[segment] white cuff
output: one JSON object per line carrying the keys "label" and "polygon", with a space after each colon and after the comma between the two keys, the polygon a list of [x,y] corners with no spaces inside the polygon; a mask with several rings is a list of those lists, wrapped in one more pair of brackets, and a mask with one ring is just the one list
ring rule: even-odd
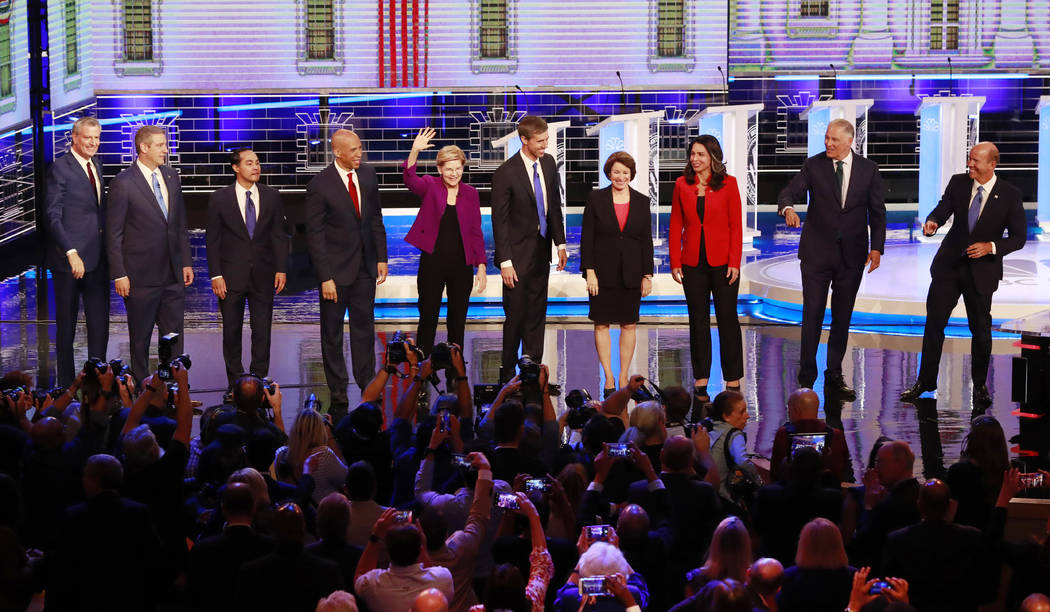
{"label": "white cuff", "polygon": [[626,608],[625,612],[641,612],[641,609],[639,605],[636,605]]}
{"label": "white cuff", "polygon": [[588,491],[594,491],[600,493],[604,491],[604,484],[592,481],[587,488]]}
{"label": "white cuff", "polygon": [[567,248],[566,244],[558,244],[560,245],[556,245],[558,250],[560,251],[567,250]]}
{"label": "white cuff", "polygon": [[647,487],[649,492],[653,492],[665,488],[665,487],[660,478],[654,480],[647,483]]}
{"label": "white cuff", "polygon": [[[73,248],[66,251],[65,255],[68,257],[69,255],[78,253],[77,249]],[[994,242],[993,244],[993,254],[994,252]]]}
{"label": "white cuff", "polygon": [[478,481],[493,481],[493,472],[489,469],[482,469],[478,471]]}
{"label": "white cuff", "polygon": [[214,280],[218,279],[222,279],[223,277],[222,275],[218,275],[218,276],[211,277],[210,280],[214,281]]}
{"label": "white cuff", "polygon": [[508,259],[501,262],[500,263],[500,267],[501,269],[512,268],[513,266],[512,261]]}
{"label": "white cuff", "polygon": [[991,254],[996,254],[996,244],[994,241],[990,243],[991,245]]}

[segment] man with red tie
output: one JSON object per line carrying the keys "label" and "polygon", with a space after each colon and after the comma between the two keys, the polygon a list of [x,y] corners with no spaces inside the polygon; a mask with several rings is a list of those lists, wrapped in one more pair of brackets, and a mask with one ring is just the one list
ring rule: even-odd
{"label": "man with red tie", "polygon": [[376,286],[385,282],[388,273],[386,236],[379,199],[378,181],[373,167],[362,164],[363,148],[360,138],[352,131],[341,129],[335,132],[331,141],[335,162],[311,180],[307,187],[305,208],[308,248],[320,286],[320,317],[322,356],[327,384],[331,393],[331,413],[336,420],[347,412],[348,407],[347,386],[349,382],[343,350],[343,319],[349,309],[352,369],[356,383],[362,390],[375,375],[374,305]]}

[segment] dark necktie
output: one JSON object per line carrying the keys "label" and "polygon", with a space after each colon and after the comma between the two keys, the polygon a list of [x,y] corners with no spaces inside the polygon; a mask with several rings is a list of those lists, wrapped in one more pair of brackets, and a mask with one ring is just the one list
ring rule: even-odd
{"label": "dark necktie", "polygon": [[99,202],[99,192],[96,180],[93,171],[93,163],[90,161],[88,161],[87,166],[90,184],[91,184],[93,191],[96,196],[96,204],[100,203]]}
{"label": "dark necktie", "polygon": [[844,173],[843,166],[844,162],[841,160],[836,160],[836,181],[839,194],[842,201],[843,207],[845,204],[845,200],[843,192],[844,177]]}
{"label": "dark necktie", "polygon": [[250,238],[253,238],[256,225],[257,217],[256,209],[252,199],[252,191],[246,191],[245,206],[245,224]]}
{"label": "dark necktie", "polygon": [[354,174],[352,171],[348,176],[348,188],[350,196],[353,202],[356,215],[359,220],[361,217],[361,209],[358,195],[354,180]]}
{"label": "dark necktie", "polygon": [[979,218],[982,198],[983,194],[983,186],[979,185],[976,193],[968,209],[968,228],[970,233],[972,233]]}
{"label": "dark necktie", "polygon": [[539,223],[539,232],[542,237],[546,238],[547,234],[547,222],[544,197],[541,180],[538,169],[538,161],[533,163],[533,180]]}

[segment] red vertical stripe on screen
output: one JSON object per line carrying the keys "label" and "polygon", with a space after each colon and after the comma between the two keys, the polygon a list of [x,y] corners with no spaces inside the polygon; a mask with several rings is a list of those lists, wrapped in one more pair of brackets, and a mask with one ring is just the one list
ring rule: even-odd
{"label": "red vertical stripe on screen", "polygon": [[408,14],[408,5],[407,0],[401,0],[401,40],[402,62],[402,77],[401,84],[403,88],[408,85]]}
{"label": "red vertical stripe on screen", "polygon": [[412,26],[413,60],[413,87],[419,87],[419,82],[419,5],[418,0],[412,0]]}
{"label": "red vertical stripe on screen", "polygon": [[390,63],[390,76],[391,74],[390,86],[396,86],[397,76],[397,67],[396,44],[397,37],[396,26],[396,0],[389,0],[389,11]]}
{"label": "red vertical stripe on screen", "polygon": [[384,9],[383,0],[378,0],[378,87],[385,87],[384,29]]}

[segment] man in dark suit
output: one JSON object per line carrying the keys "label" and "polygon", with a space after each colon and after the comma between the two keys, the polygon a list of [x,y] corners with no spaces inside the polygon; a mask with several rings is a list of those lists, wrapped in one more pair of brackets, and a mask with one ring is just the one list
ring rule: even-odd
{"label": "man in dark suit", "polygon": [[55,299],[57,384],[66,387],[74,380],[73,344],[80,301],[83,297],[89,356],[104,359],[108,342],[109,320],[108,268],[103,247],[103,233],[105,221],[105,190],[101,166],[95,158],[100,142],[101,126],[95,117],[82,117],[75,122],[72,129],[72,146],[69,153],[58,158],[47,173],[45,203],[49,234],[46,261],[52,274]]}
{"label": "man in dark suit", "polygon": [[953,215],[955,220],[931,263],[931,283],[927,298],[927,315],[923,339],[921,364],[917,381],[900,395],[903,400],[915,399],[925,392],[935,390],[945,326],[961,295],[963,299],[972,336],[971,361],[974,401],[986,404],[992,402],[986,384],[992,344],[991,331],[991,301],[1003,274],[1003,256],[1023,247],[1026,237],[1026,223],[1020,190],[995,175],[1000,153],[994,143],[982,142],[972,148],[967,161],[968,172],[951,177],[938,205],[926,218],[923,228],[924,234],[930,236]]}
{"label": "man in dark suit", "polygon": [[361,139],[353,132],[341,128],[332,136],[333,164],[318,174],[307,186],[305,207],[308,248],[320,286],[320,320],[323,364],[327,383],[331,393],[331,411],[335,423],[348,411],[347,386],[349,382],[343,350],[343,321],[348,309],[350,318],[350,345],[354,379],[362,390],[375,375],[375,358],[374,307],[376,286],[385,282],[388,273],[386,235],[379,198],[378,181],[373,167],[362,164],[363,151]]}
{"label": "man in dark suit", "polygon": [[558,246],[558,271],[563,270],[567,261],[560,181],[555,160],[551,155],[545,154],[549,136],[546,122],[539,117],[528,115],[519,122],[518,131],[522,144],[521,152],[504,162],[493,174],[491,194],[492,221],[496,263],[500,269],[503,281],[503,304],[506,317],[503,328],[501,375],[503,383],[513,377],[520,344],[525,353],[538,363],[542,361],[552,243]]}
{"label": "man in dark suit", "polygon": [[807,219],[799,244],[803,293],[803,313],[798,381],[800,387],[812,387],[817,377],[816,355],[830,286],[832,319],[828,343],[825,387],[844,399],[855,400],[855,393],[843,380],[841,365],[846,347],[853,308],[865,265],[869,273],[878,268],[884,248],[886,223],[885,192],[877,164],[852,152],[854,128],[848,120],[836,119],[829,123],[825,137],[826,152],[807,159],[801,170],[778,195],[778,209],[789,227],[799,227],[802,223],[792,207],[809,196]]}
{"label": "man in dark suit", "polygon": [[847,546],[851,565],[872,567],[873,575],[882,575],[879,564],[887,535],[894,531],[917,523],[920,519],[917,503],[920,486],[914,475],[914,454],[907,443],[902,441],[892,441],[881,446],[876,456],[875,467],[864,474],[863,500],[852,541]]}
{"label": "man in dark suit", "polygon": [[149,372],[148,362],[150,338],[156,325],[161,336],[174,332],[179,334],[173,350],[176,355],[183,351],[183,319],[186,287],[193,282],[192,258],[189,246],[187,220],[179,178],[173,168],[164,164],[168,151],[166,132],[160,126],[148,125],[138,129],[134,141],[138,160],[112,179],[106,213],[106,237],[108,261],[116,293],[125,300],[131,350],[131,369],[137,380],[143,381]]}
{"label": "man in dark suit", "polygon": [[245,302],[249,306],[252,335],[252,357],[249,371],[263,378],[268,374],[273,303],[275,293],[280,293],[285,286],[288,249],[285,214],[279,191],[260,183],[261,168],[258,156],[249,148],[238,148],[231,153],[231,164],[236,178],[235,182],[214,192],[209,200],[206,240],[209,272],[213,292],[217,296],[223,321],[223,351],[229,388],[244,373],[241,343]]}

